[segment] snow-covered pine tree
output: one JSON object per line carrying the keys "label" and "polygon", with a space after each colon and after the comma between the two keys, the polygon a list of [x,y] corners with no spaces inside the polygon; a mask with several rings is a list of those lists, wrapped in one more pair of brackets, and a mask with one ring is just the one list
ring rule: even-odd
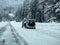
{"label": "snow-covered pine tree", "polygon": [[38,9],[38,6],[39,0],[32,0],[30,6],[31,10],[30,8],[31,12],[31,18],[36,19],[37,14],[36,16],[36,14]]}

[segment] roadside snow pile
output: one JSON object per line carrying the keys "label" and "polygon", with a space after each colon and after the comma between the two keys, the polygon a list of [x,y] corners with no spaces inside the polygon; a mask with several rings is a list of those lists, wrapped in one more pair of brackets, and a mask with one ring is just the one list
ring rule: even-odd
{"label": "roadside snow pile", "polygon": [[4,21],[0,22],[0,28],[6,25],[8,23],[6,22],[2,22]]}
{"label": "roadside snow pile", "polygon": [[36,23],[36,28],[38,29],[49,30],[60,30],[60,23]]}
{"label": "roadside snow pile", "polygon": [[28,44],[29,45],[60,45],[60,27],[59,29],[60,25],[59,23],[36,23],[36,29],[28,29],[22,28],[21,24],[22,26],[21,22],[11,22],[11,23],[18,33],[19,35],[23,37]]}

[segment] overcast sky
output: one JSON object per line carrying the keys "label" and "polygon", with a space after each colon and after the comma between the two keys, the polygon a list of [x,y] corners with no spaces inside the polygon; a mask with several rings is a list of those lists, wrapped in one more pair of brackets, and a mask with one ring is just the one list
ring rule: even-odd
{"label": "overcast sky", "polygon": [[18,5],[22,5],[24,0],[0,0],[0,6],[11,6],[14,5],[12,6]]}

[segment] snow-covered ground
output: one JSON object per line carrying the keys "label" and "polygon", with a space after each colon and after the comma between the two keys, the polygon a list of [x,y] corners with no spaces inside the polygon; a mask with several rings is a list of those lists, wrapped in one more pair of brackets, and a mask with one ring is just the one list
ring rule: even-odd
{"label": "snow-covered ground", "polygon": [[[17,22],[13,21],[11,22],[0,22],[0,45],[60,45],[60,23],[36,23],[36,29],[30,29],[22,28],[22,22]],[[4,40],[5,40],[5,41],[4,42]]]}
{"label": "snow-covered ground", "polygon": [[0,22],[0,28],[6,25],[8,22],[2,22],[4,21]]}
{"label": "snow-covered ground", "polygon": [[[21,36],[18,35],[20,34],[16,32],[16,31],[10,23],[9,21],[7,24],[6,23],[5,21],[3,24],[5,23],[6,25],[4,26],[0,25],[2,26],[0,30],[0,45],[27,45],[27,44],[24,40],[24,38],[23,40]],[[0,22],[1,25],[2,23],[3,22]]]}
{"label": "snow-covered ground", "polygon": [[19,35],[23,37],[24,40],[25,38],[25,40],[28,44],[29,45],[60,45],[60,23],[36,23],[36,29],[28,29],[22,28],[22,26],[21,22],[16,22],[12,21],[11,23],[14,28],[15,28]]}

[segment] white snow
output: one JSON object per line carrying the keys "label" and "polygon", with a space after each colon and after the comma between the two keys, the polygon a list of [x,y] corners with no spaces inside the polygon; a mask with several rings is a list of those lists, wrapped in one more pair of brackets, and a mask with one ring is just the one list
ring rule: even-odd
{"label": "white snow", "polygon": [[14,17],[14,14],[10,13],[8,15],[12,17]]}
{"label": "white snow", "polygon": [[6,22],[2,22],[4,21],[0,22],[0,28],[6,25],[8,23]]}
{"label": "white snow", "polygon": [[36,23],[36,29],[28,29],[22,28],[22,24],[21,23],[23,22],[18,22],[12,21],[11,23],[16,30],[19,34],[19,35],[23,37],[28,44],[29,45],[60,45],[60,23]]}
{"label": "white snow", "polygon": [[[24,39],[21,38],[11,25],[9,21],[7,24],[5,22],[6,25],[2,27],[1,26],[0,33],[0,45],[23,45],[28,43],[24,42]],[[1,22],[1,24],[2,24],[2,23]]]}
{"label": "white snow", "polygon": [[[14,35],[13,37],[10,27],[8,26],[3,34],[0,39],[0,41],[6,40],[5,41],[4,45],[17,45],[14,38],[13,39]],[[2,45],[3,45],[3,44],[2,43]]]}
{"label": "white snow", "polygon": [[60,9],[58,7],[55,12],[56,12],[60,11]]}

